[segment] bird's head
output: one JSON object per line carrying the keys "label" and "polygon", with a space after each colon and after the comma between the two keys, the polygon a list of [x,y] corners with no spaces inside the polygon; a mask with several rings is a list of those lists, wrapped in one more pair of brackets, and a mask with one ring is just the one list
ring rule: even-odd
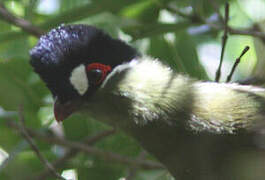
{"label": "bird's head", "polygon": [[110,72],[117,66],[134,58],[138,55],[137,51],[122,41],[120,40],[114,39],[100,30],[92,26],[82,25],[63,25],[53,29],[47,34],[42,36],[37,44],[30,52],[31,59],[30,62],[36,72],[46,84],[55,99],[54,108],[54,114],[57,121],[62,121],[74,112],[94,94],[104,81]]}

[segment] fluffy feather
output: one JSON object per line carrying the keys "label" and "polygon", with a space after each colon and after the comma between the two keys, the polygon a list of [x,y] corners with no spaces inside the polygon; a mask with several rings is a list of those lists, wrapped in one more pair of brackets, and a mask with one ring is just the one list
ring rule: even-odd
{"label": "fluffy feather", "polygon": [[[133,117],[135,124],[144,125],[151,121],[163,121],[171,125],[185,124],[194,131],[208,131],[214,133],[233,133],[240,129],[250,129],[258,122],[264,120],[265,89],[249,86],[245,86],[234,84],[230,84],[207,82],[196,82],[181,74],[177,74],[168,67],[164,65],[159,61],[146,56],[135,61],[117,68],[112,73],[103,85],[100,91],[112,93],[114,98],[121,97],[130,101],[130,106],[128,110],[129,115]],[[187,119],[178,118],[179,116]]]}
{"label": "fluffy feather", "polygon": [[[84,112],[97,119],[119,128],[130,134],[138,140],[143,147],[161,161],[169,170],[174,177],[182,179],[210,179],[230,177],[236,178],[238,175],[224,174],[220,170],[227,166],[227,158],[233,159],[235,157],[230,157],[247,147],[249,152],[255,149],[254,140],[255,134],[259,134],[264,127],[265,90],[261,88],[231,84],[204,82],[198,82],[183,75],[178,74],[172,71],[168,66],[164,65],[159,61],[148,57],[143,57],[130,62],[116,67],[95,95],[85,107]],[[218,177],[210,177],[213,170],[208,167],[209,163],[213,169],[217,169],[215,176],[219,173]]]}

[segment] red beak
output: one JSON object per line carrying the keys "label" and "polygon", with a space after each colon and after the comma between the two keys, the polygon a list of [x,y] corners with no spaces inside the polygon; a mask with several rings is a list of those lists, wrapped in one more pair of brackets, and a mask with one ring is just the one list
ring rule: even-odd
{"label": "red beak", "polygon": [[54,115],[57,122],[61,122],[68,117],[73,113],[75,112],[80,103],[76,102],[78,101],[68,102],[64,104],[61,104],[57,99],[56,97],[54,104]]}

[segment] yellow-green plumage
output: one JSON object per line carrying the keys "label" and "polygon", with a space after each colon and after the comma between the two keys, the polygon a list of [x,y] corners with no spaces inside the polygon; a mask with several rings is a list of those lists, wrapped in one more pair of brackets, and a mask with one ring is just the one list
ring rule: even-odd
{"label": "yellow-green plumage", "polygon": [[135,137],[143,147],[161,161],[168,169],[174,177],[182,179],[235,179],[239,177],[237,173],[231,172],[227,165],[227,158],[233,159],[235,154],[238,152],[244,153],[247,147],[246,156],[255,149],[254,137],[259,134],[264,127],[265,90],[261,88],[250,86],[243,86],[235,84],[230,84],[206,82],[199,82],[182,75],[176,73],[159,61],[148,57],[144,57],[137,60],[120,66],[113,70],[102,86],[86,106],[85,111],[91,115],[96,119],[106,122],[121,129]]}
{"label": "yellow-green plumage", "polygon": [[[250,129],[255,126],[264,119],[264,100],[264,96],[265,92],[264,89],[250,86],[244,86],[235,84],[213,83],[194,83],[195,95],[193,115],[194,115],[193,119],[195,122],[199,121],[203,124],[205,129],[212,130],[219,133],[225,132],[226,133],[232,133],[238,129],[243,128]],[[196,122],[192,128],[200,130],[200,129],[196,127]]]}
{"label": "yellow-green plumage", "polygon": [[[240,128],[250,128],[264,119],[264,114],[265,90],[261,88],[249,86],[245,86],[234,84],[217,83],[207,82],[197,82],[183,75],[177,74],[168,67],[164,65],[160,62],[149,57],[145,57],[137,62],[132,62],[128,65],[122,71],[118,68],[109,79],[111,84],[105,83],[101,91],[107,90],[106,92],[115,94],[126,98],[130,100],[129,113],[133,116],[136,123],[143,125],[148,122],[158,120],[173,124],[178,124],[178,121],[184,121],[180,117],[184,116],[187,118],[187,126],[196,131],[202,131],[204,130],[216,133],[232,133]],[[117,75],[119,79],[114,83]],[[177,115],[182,115],[178,117]],[[116,72],[121,71],[120,73]]]}

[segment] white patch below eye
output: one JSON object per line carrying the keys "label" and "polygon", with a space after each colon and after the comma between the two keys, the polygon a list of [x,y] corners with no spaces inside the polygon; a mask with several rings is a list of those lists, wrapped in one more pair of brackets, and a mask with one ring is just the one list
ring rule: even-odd
{"label": "white patch below eye", "polygon": [[88,88],[89,87],[89,83],[87,77],[85,67],[83,64],[80,65],[74,68],[72,72],[70,77],[70,81],[73,86],[78,92],[80,95],[84,95]]}

